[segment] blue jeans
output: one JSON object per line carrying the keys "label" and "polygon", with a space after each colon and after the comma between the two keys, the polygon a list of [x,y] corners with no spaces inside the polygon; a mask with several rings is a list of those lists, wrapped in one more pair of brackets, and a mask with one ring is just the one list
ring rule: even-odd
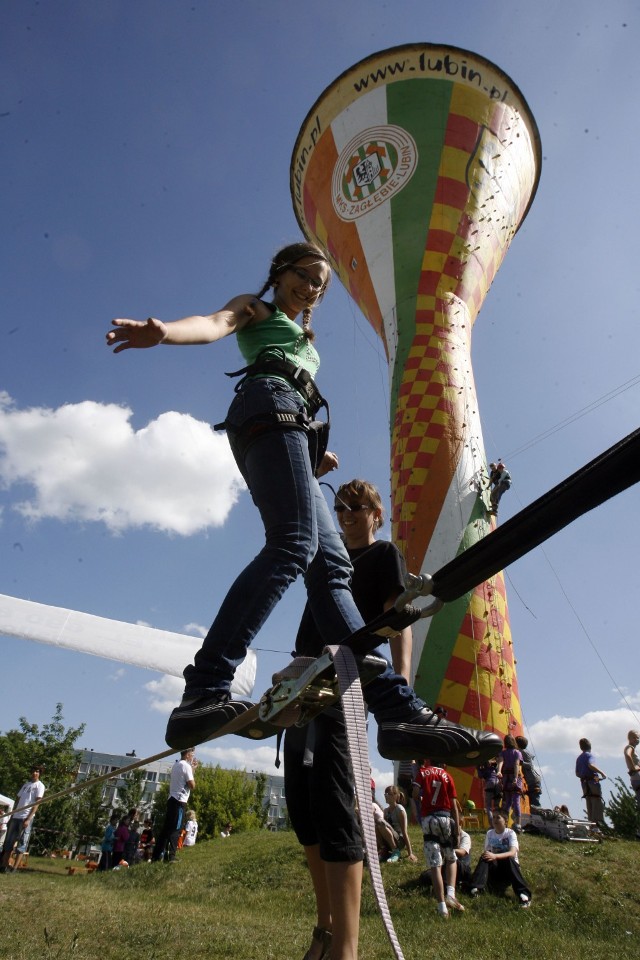
{"label": "blue jeans", "polygon": [[[278,428],[259,433],[247,448],[241,429],[258,417],[277,413],[304,414],[303,398],[294,388],[274,377],[247,380],[230,405],[226,423],[232,451],[262,518],[266,540],[264,546],[232,584],[194,662],[184,670],[187,696],[202,696],[212,692],[228,691],[237,666],[245,658],[248,646],[290,584],[301,574],[306,585],[311,611],[326,644],[341,643],[364,624],[350,590],[351,563],[311,466],[306,433],[300,428]],[[419,709],[423,704],[401,676],[394,674],[390,665],[384,673],[365,688],[365,698],[371,711],[380,719]]]}
{"label": "blue jeans", "polygon": [[492,490],[490,498],[492,504],[496,509],[503,494],[512,486],[510,481],[507,482],[501,481]]}

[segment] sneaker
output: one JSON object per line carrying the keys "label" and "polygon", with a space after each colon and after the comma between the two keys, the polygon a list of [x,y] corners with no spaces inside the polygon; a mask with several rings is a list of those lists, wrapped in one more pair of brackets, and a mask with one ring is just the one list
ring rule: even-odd
{"label": "sneaker", "polygon": [[447,896],[445,899],[445,903],[448,908],[457,911],[464,912],[465,908],[454,896]]}
{"label": "sneaker", "polygon": [[254,706],[253,702],[248,700],[231,700],[228,693],[222,692],[198,698],[184,697],[180,705],[173,710],[168,721],[165,740],[169,747],[181,751],[207,740],[233,719]]}
{"label": "sneaker", "polygon": [[437,911],[438,915],[441,919],[448,920],[449,918],[449,914],[445,904],[444,903],[440,904],[440,902],[437,907]]}
{"label": "sneaker", "polygon": [[519,896],[520,904],[521,908],[530,908],[530,901],[526,894],[522,893]]}
{"label": "sneaker", "polygon": [[399,850],[394,850],[388,857],[386,862],[391,863],[396,863],[400,861],[401,855]]}
{"label": "sneaker", "polygon": [[472,898],[476,898],[479,897],[480,893],[479,889],[475,887],[471,889],[469,893]]}
{"label": "sneaker", "polygon": [[434,764],[440,762],[460,767],[477,766],[497,756],[503,748],[502,738],[490,731],[481,731],[461,726],[445,719],[426,706],[403,719],[398,718],[381,720],[378,725],[378,751],[383,758],[393,760],[411,760],[418,756],[429,757]]}

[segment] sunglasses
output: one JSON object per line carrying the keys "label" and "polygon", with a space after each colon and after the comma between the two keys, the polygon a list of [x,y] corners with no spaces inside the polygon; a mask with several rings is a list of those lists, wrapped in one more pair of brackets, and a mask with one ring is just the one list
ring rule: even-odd
{"label": "sunglasses", "polygon": [[288,267],[301,281],[309,283],[314,291],[318,291],[322,290],[324,286],[324,282],[316,279],[310,275],[307,271],[302,268],[294,266]]}
{"label": "sunglasses", "polygon": [[341,513],[345,511],[352,512],[358,512],[364,510],[369,510],[374,509],[368,505],[364,504],[356,504],[348,505],[340,503],[334,506],[335,513]]}

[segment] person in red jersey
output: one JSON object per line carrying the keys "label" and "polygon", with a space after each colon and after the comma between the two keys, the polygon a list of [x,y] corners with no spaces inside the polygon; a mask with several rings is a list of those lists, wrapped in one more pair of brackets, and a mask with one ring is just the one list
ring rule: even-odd
{"label": "person in red jersey", "polygon": [[[424,850],[426,862],[431,874],[433,888],[438,902],[437,909],[441,917],[448,918],[450,909],[463,912],[464,908],[458,901],[455,895],[457,864],[455,851],[460,828],[459,814],[455,784],[453,779],[445,769],[431,764],[429,760],[423,759],[413,786],[413,799],[420,802],[420,814],[424,840]],[[441,871],[444,862],[445,866],[446,890]]]}

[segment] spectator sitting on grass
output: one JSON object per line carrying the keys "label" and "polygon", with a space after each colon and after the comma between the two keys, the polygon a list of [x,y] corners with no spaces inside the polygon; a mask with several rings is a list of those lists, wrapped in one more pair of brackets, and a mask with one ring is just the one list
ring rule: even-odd
{"label": "spectator sitting on grass", "polygon": [[529,908],[532,894],[521,873],[518,858],[519,848],[517,834],[507,826],[506,813],[496,811],[493,816],[494,826],[486,834],[483,852],[470,881],[470,896],[477,896],[487,888],[491,892],[503,894],[508,886],[511,885],[522,907]]}
{"label": "spectator sitting on grass", "polygon": [[406,809],[406,799],[402,791],[395,784],[385,788],[385,798],[388,805],[383,812],[383,821],[376,821],[376,831],[378,842],[378,849],[381,861],[396,862],[400,859],[402,849],[406,848],[410,862],[416,863],[417,859],[412,850],[411,842],[407,829],[408,823]]}

